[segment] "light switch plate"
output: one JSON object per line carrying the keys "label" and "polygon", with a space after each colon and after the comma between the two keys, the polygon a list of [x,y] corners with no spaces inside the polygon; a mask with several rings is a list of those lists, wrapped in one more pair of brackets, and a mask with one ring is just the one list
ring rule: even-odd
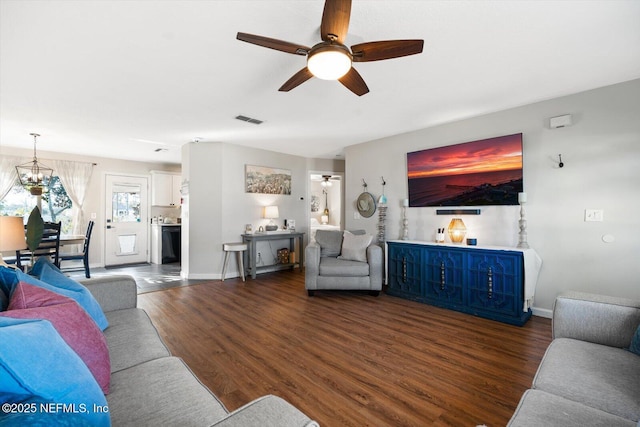
{"label": "light switch plate", "polygon": [[585,222],[602,222],[603,220],[603,210],[595,209],[585,209]]}

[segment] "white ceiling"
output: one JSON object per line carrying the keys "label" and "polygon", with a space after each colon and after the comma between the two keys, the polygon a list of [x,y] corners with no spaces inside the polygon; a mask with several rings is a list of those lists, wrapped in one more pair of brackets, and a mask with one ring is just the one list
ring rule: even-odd
{"label": "white ceiling", "polygon": [[[180,163],[181,145],[195,139],[244,145],[309,157],[331,158],[342,153],[345,146],[629,80],[640,78],[640,1],[481,1],[353,1],[347,45],[376,40],[419,38],[426,40],[422,55],[355,65],[369,86],[371,92],[359,98],[338,83],[313,79],[286,94],[277,90],[291,76],[305,66],[305,58],[241,42],[235,39],[238,30],[310,46],[319,41],[319,26],[324,4],[322,0],[257,1],[55,0],[0,0],[0,146],[33,147],[30,132],[39,132],[38,150],[174,163]],[[259,126],[233,119],[240,114],[265,121]]]}

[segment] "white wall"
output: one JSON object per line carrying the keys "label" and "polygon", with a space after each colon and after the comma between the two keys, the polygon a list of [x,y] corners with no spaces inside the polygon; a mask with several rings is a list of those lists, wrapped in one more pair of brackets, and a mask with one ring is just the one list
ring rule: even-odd
{"label": "white wall", "polygon": [[[346,228],[364,228],[376,236],[377,213],[369,219],[354,219],[354,202],[362,190],[361,184],[363,177],[369,184],[369,191],[378,196],[380,192],[375,185],[383,175],[387,183],[386,193],[388,200],[387,239],[399,238],[401,231],[401,200],[407,197],[406,152],[523,132],[524,191],[529,195],[526,207],[529,243],[544,261],[536,292],[534,314],[549,315],[557,293],[567,290],[576,290],[640,299],[640,216],[640,79],[629,82],[387,138],[346,148]],[[517,242],[519,207],[483,207],[481,216],[464,215],[464,222],[481,244],[515,246]],[[437,216],[434,208],[408,208],[410,239],[433,240],[435,229],[447,225],[452,216]],[[550,130],[548,118],[572,113],[574,122],[571,127]],[[604,209],[604,222],[584,222],[584,208]],[[601,237],[606,234],[614,235],[615,243],[604,243]],[[562,154],[565,168],[559,168],[557,162],[558,154]]]}
{"label": "white wall", "polygon": [[[307,169],[308,159],[269,151],[222,143],[186,144],[183,148],[183,176],[189,180],[188,206],[183,206],[183,232],[187,235],[188,243],[183,236],[183,257],[182,274],[188,278],[201,279],[219,279],[221,275],[224,254],[222,248],[223,243],[240,241],[246,224],[252,224],[254,231],[270,222],[262,217],[262,207],[269,205],[278,205],[280,218],[275,220],[281,227],[285,219],[295,219],[297,231],[307,232],[307,191],[308,180]],[[246,164],[286,169],[292,173],[292,195],[273,195],[245,193],[245,168]],[[261,242],[257,250],[261,252],[264,265],[273,264],[277,249],[288,246],[288,239],[281,241]],[[229,264],[227,278],[239,275],[234,258]]]}

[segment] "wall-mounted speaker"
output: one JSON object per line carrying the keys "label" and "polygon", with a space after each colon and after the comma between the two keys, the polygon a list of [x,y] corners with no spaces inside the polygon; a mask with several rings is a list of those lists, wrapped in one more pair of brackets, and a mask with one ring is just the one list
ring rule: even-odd
{"label": "wall-mounted speaker", "polygon": [[549,125],[551,129],[555,129],[560,128],[567,127],[572,125],[572,115],[569,114],[550,118],[549,121]]}

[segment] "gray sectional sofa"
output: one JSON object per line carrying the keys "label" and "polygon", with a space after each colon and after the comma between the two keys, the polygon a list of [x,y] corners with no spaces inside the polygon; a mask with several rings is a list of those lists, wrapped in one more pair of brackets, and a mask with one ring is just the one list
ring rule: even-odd
{"label": "gray sectional sofa", "polygon": [[633,427],[640,426],[640,356],[628,350],[640,323],[640,301],[581,293],[571,292],[559,296],[556,300],[553,313],[553,339],[544,356],[533,382],[532,388],[525,392],[508,426],[513,427],[552,426],[598,426],[607,427],[624,426]]}
{"label": "gray sectional sofa", "polygon": [[113,426],[206,426],[317,427],[317,423],[282,399],[271,395],[257,399],[230,413],[223,405],[195,376],[180,358],[171,356],[145,311],[137,307],[136,283],[130,276],[110,276],[82,281],[99,303],[109,322],[109,327],[104,331],[108,345],[111,364],[111,376],[110,393],[106,396]]}

